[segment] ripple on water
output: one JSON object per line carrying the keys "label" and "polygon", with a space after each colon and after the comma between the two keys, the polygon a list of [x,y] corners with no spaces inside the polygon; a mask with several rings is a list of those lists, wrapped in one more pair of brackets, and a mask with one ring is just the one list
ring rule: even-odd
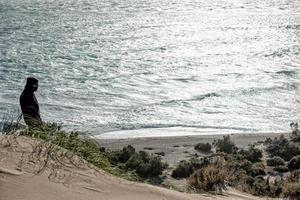
{"label": "ripple on water", "polygon": [[166,1],[158,0],[123,1],[105,0],[58,0],[45,3],[39,0],[14,1],[1,0],[0,12],[0,112],[18,107],[18,97],[23,89],[26,76],[35,76],[41,81],[37,96],[41,104],[42,117],[46,120],[64,122],[67,128],[81,129],[97,134],[110,131],[126,130],[134,134],[145,129],[150,130],[147,134],[157,129],[176,134],[194,134],[206,132],[213,133],[286,131],[291,120],[299,120],[300,114],[297,109],[299,105],[299,81],[300,77],[299,58],[299,21],[297,0],[283,1],[279,0],[269,1],[261,0],[243,2],[239,1],[171,0]]}

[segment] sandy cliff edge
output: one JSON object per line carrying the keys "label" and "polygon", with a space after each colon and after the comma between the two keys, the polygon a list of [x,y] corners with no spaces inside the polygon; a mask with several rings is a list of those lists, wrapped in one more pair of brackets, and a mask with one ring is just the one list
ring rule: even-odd
{"label": "sandy cliff edge", "polygon": [[263,199],[230,189],[223,194],[225,195],[197,194],[189,194],[136,182],[131,182],[111,175],[101,170],[97,170],[92,166],[78,158],[78,165],[72,165],[63,159],[59,160],[51,159],[45,166],[43,160],[47,154],[37,152],[36,146],[41,142],[31,138],[11,135],[7,136],[0,135],[0,200],[87,200],[157,200],[194,200],[227,199],[238,200]]}

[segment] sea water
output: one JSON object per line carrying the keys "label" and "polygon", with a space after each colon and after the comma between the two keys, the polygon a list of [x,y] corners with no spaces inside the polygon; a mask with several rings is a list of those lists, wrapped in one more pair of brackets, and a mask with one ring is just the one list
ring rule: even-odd
{"label": "sea water", "polygon": [[25,84],[26,77],[33,76],[39,79],[40,86],[37,95],[43,120],[61,123],[66,129],[86,131],[95,135],[136,136],[211,134],[230,133],[277,132],[289,130],[289,123],[300,119],[300,4],[298,0],[170,0],[0,0],[0,114],[15,112],[19,107],[19,96]]}

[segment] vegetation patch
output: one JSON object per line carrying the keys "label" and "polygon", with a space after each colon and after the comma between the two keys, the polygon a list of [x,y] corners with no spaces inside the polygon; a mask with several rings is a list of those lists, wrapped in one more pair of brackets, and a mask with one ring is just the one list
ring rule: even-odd
{"label": "vegetation patch", "polygon": [[199,169],[208,165],[210,161],[209,160],[209,159],[205,157],[206,158],[199,158],[193,157],[189,160],[184,160],[180,161],[178,165],[176,167],[172,172],[172,177],[177,178],[185,178],[189,177],[192,173],[198,169]]}
{"label": "vegetation patch", "polygon": [[194,148],[196,150],[202,153],[210,153],[212,149],[212,145],[209,143],[199,143],[195,145]]}
{"label": "vegetation patch", "polygon": [[156,156],[147,152],[143,151],[140,151],[129,158],[125,165],[127,169],[135,170],[137,174],[145,178],[150,177],[161,175],[163,170],[165,170],[168,166],[168,164],[161,161],[161,157],[160,156]]}
{"label": "vegetation patch", "polygon": [[282,135],[278,138],[270,139],[267,141],[266,140],[267,146],[266,151],[273,157],[278,156],[285,160],[285,161],[289,161],[292,157],[299,155],[300,155],[300,144],[292,141],[290,141]]}
{"label": "vegetation patch", "polygon": [[141,179],[158,176],[162,174],[163,170],[164,170],[168,167],[167,163],[162,162],[161,157],[153,154],[151,154],[145,151],[141,151],[137,152],[136,153],[135,148],[130,145],[128,145],[121,150],[109,152],[109,158],[111,163],[116,166],[124,170],[131,171],[135,172],[140,178]]}
{"label": "vegetation patch", "polygon": [[267,165],[270,166],[276,166],[285,165],[285,161],[280,157],[278,156],[274,156],[276,157],[273,157],[267,160]]}
{"label": "vegetation patch", "polygon": [[280,166],[276,166],[272,169],[275,171],[279,172],[280,173],[284,173],[289,171],[288,167],[281,165]]}
{"label": "vegetation patch", "polygon": [[295,170],[300,169],[300,155],[296,156],[294,156],[288,163],[287,167],[291,170]]}
{"label": "vegetation patch", "polygon": [[228,174],[224,165],[224,161],[220,160],[219,160],[215,162],[215,163],[207,165],[206,167],[201,168],[191,175],[188,180],[188,183],[191,188],[196,191],[215,191],[220,192],[225,189],[226,189],[226,185],[225,182],[228,178]]}
{"label": "vegetation patch", "polygon": [[249,150],[240,149],[237,154],[247,160],[254,163],[256,162],[260,162],[262,157],[262,150],[261,150],[257,148],[253,145],[250,145],[248,149]]}
{"label": "vegetation patch", "polygon": [[214,143],[213,143],[216,148],[217,152],[234,153],[237,149],[237,148],[233,141],[231,141],[230,136],[231,135],[226,135],[221,139],[215,140]]}
{"label": "vegetation patch", "polygon": [[282,193],[284,197],[286,197],[292,200],[298,200],[300,196],[300,170],[295,170],[297,171],[294,171],[288,176],[284,182],[283,187]]}

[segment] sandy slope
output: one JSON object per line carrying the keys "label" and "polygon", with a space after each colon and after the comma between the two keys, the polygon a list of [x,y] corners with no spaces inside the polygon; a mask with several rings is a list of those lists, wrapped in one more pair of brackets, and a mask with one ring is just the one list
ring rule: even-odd
{"label": "sandy slope", "polygon": [[0,200],[90,200],[182,200],[231,199],[259,199],[233,190],[230,190],[223,195],[214,196],[210,195],[188,194],[140,183],[127,181],[110,175],[105,172],[97,170],[85,162],[77,158],[73,160],[73,164],[64,158],[55,159],[51,159],[44,165],[47,154],[42,150],[37,147],[41,142],[24,137],[4,136],[0,136]]}

